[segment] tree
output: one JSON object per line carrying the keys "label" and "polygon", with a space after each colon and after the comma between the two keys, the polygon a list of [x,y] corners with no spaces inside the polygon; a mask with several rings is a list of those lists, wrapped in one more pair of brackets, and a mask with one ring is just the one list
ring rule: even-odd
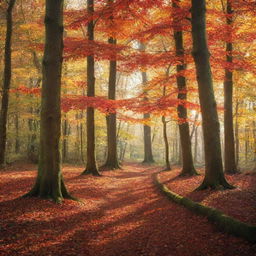
{"label": "tree", "polygon": [[[224,169],[226,173],[236,173],[237,169],[235,157],[234,129],[233,126],[233,106],[232,102],[233,98],[233,71],[229,69],[231,68],[225,67],[224,94],[224,109],[225,107],[224,116]],[[233,52],[232,33],[231,28],[232,30],[233,16],[233,11],[232,7],[231,0],[227,0],[226,12],[227,36],[230,41],[226,42],[226,61],[232,65],[233,60],[232,53]]]}
{"label": "tree", "polygon": [[197,189],[205,189],[209,187],[213,189],[222,188],[234,188],[226,180],[224,176],[221,153],[220,132],[219,122],[213,88],[211,69],[209,61],[209,54],[206,36],[206,28],[205,15],[206,9],[205,0],[192,0],[192,6],[191,10],[192,14],[192,29],[193,51],[193,56],[196,68],[197,82],[198,83],[199,97],[202,115],[202,123],[204,139],[205,159],[205,176],[203,182]]}
{"label": "tree", "polygon": [[43,69],[42,73],[43,77],[42,86],[40,125],[40,152],[38,172],[35,184],[31,191],[24,196],[29,197],[37,197],[48,198],[60,203],[63,198],[72,198],[66,189],[61,171],[60,162],[61,162],[59,145],[60,147],[61,121],[60,96],[61,83],[62,63],[63,41],[63,0],[46,0],[45,27],[45,44],[43,62]]}
{"label": "tree", "polygon": [[12,42],[13,23],[12,14],[13,10],[16,0],[9,0],[8,2],[6,14],[6,36],[5,40],[4,61],[4,74],[3,81],[2,98],[0,116],[0,166],[4,164],[5,162],[6,140],[6,132],[8,108],[9,100],[9,91],[11,82],[12,68],[11,56],[12,54],[11,46]]}
{"label": "tree", "polygon": [[[148,125],[144,124],[143,128],[144,136],[143,135],[144,142],[144,159],[142,163],[152,163],[154,162],[152,150],[151,133],[151,127]],[[142,80],[143,85],[145,86],[148,81],[146,72],[142,71],[144,72],[141,72]],[[142,43],[140,43],[140,51],[142,51],[144,52],[146,48],[144,44]],[[144,113],[143,115],[144,119],[150,119],[150,113]],[[145,95],[144,100],[147,101],[147,96],[146,97]],[[146,95],[146,92],[143,93]]]}
{"label": "tree", "polygon": [[[87,161],[86,168],[82,174],[91,174],[95,176],[100,176],[97,165],[96,161],[95,150],[95,123],[94,118],[95,112],[93,107],[87,107],[87,113],[86,111],[87,121]],[[94,65],[95,63],[94,58],[94,54],[92,53],[91,55],[87,56],[87,96],[90,97],[94,97],[95,95],[95,70]],[[93,41],[94,41],[94,22],[93,18],[94,8],[94,0],[87,0],[87,10],[90,17],[88,22],[87,29],[88,40]]]}
{"label": "tree", "polygon": [[[167,133],[167,123],[166,118],[163,114],[162,118],[163,130],[163,136],[165,147],[165,166],[166,164],[165,170],[171,170],[171,168],[169,156],[169,143]],[[169,75],[170,65],[169,65],[166,71],[166,77],[170,76]],[[166,85],[164,85],[163,88],[163,96],[166,96]]]}
{"label": "tree", "polygon": [[[107,158],[106,162],[103,167],[107,168],[108,169],[116,169],[120,168],[118,161],[117,152],[117,140],[116,121],[116,113],[111,113],[106,116],[107,125]],[[117,61],[114,59],[109,61],[109,70],[108,91],[108,99],[113,100],[117,99],[116,98],[116,83],[117,65]],[[111,36],[108,40],[108,44],[116,45],[116,39],[112,37]],[[113,20],[113,15],[110,16],[110,22],[112,26]],[[111,4],[112,0],[109,1],[110,6],[111,8]]]}
{"label": "tree", "polygon": [[184,102],[180,103],[177,108],[178,114],[179,129],[181,146],[182,158],[182,168],[181,175],[196,175],[197,173],[194,167],[193,160],[191,145],[191,141],[189,129],[189,124],[187,120],[187,110],[184,104],[187,98],[187,93],[186,78],[181,73],[186,70],[186,65],[184,61],[184,57],[183,36],[182,27],[180,19],[178,15],[178,10],[180,9],[179,4],[178,6],[179,1],[173,1],[172,6],[174,8],[173,19],[174,37],[176,56],[179,58],[180,64],[176,65],[177,76],[176,81],[178,89],[178,99]]}
{"label": "tree", "polygon": [[[143,139],[144,137],[144,158],[143,163],[154,163],[153,155],[152,150],[151,133],[151,128],[150,126],[145,124],[143,127],[144,134]],[[142,78],[143,84],[146,84],[147,82],[147,76],[146,72],[142,72]],[[150,119],[150,113],[144,113],[143,115],[144,119]],[[147,100],[147,97],[143,98],[146,100]]]}

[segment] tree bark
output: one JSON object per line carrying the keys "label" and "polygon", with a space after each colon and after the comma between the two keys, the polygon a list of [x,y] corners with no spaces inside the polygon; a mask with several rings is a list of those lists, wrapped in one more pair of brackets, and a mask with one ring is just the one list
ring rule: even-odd
{"label": "tree bark", "polygon": [[[117,141],[116,120],[116,113],[110,113],[110,114],[106,116],[107,126],[107,158],[106,162],[103,167],[107,169],[112,169],[112,170],[121,168],[120,167],[118,162],[117,151]],[[108,99],[115,100],[116,98],[116,84],[117,64],[116,60],[110,60],[109,79],[108,95]],[[109,44],[115,45],[116,44],[116,40],[112,37],[108,40]]]}
{"label": "tree bark", "polygon": [[[237,169],[235,157],[234,129],[233,126],[233,106],[232,102],[233,96],[233,72],[229,68],[225,68],[224,94],[224,109],[225,107],[224,116],[224,169],[226,173],[233,173],[231,174],[237,173]],[[232,14],[233,14],[232,6],[230,0],[227,0],[227,5],[226,14],[228,15],[226,19],[228,38],[231,39],[232,37],[232,32],[231,30],[233,22]],[[226,61],[232,65],[233,59],[232,54],[233,50],[233,46],[232,42],[226,42]]]}
{"label": "tree bark", "polygon": [[[152,150],[151,131],[151,127],[147,125],[144,125],[143,127],[144,137],[143,135],[144,143],[144,159],[142,163],[148,164],[153,163],[154,163],[153,155]],[[147,77],[146,72],[142,72],[142,80],[143,84],[146,84],[147,82]],[[150,117],[150,113],[144,113],[143,117],[145,118],[143,119],[149,119]],[[144,100],[147,101],[147,97],[145,97]]]}
{"label": "tree bark", "polygon": [[20,127],[19,120],[19,116],[17,112],[15,115],[15,152],[17,155],[20,151],[20,140],[19,131]]}
{"label": "tree bark", "polygon": [[167,124],[165,116],[162,116],[163,131],[163,135],[165,146],[165,164],[166,162],[165,170],[171,170],[171,168],[169,156],[169,145],[167,133]]}
{"label": "tree bark", "polygon": [[12,13],[16,0],[10,0],[8,4],[6,15],[6,36],[5,40],[4,59],[4,75],[3,79],[2,98],[0,116],[0,166],[5,164],[6,141],[7,136],[6,131],[7,133],[7,117],[8,113],[9,97],[9,91],[11,82],[12,68],[11,58],[12,52],[11,46],[12,40],[13,24]]}
{"label": "tree bark", "polygon": [[[165,165],[165,170],[171,170],[169,151],[169,143],[167,133],[167,124],[166,117],[164,116],[162,116],[163,133],[163,137],[165,146],[165,156],[164,156],[166,167]],[[166,71],[166,76],[168,79],[170,67],[169,65]],[[163,96],[166,96],[166,87],[164,84],[163,89]]]}
{"label": "tree bark", "polygon": [[222,188],[233,188],[226,180],[224,175],[221,155],[220,132],[217,110],[213,87],[210,63],[209,60],[209,54],[206,36],[205,14],[206,10],[205,0],[192,0],[192,28],[193,50],[193,57],[195,62],[200,104],[202,115],[202,122],[204,139],[205,159],[205,176],[203,182],[197,189],[205,189],[209,187],[213,189]]}
{"label": "tree bark", "polygon": [[235,146],[236,162],[236,166],[239,167],[239,151],[240,147],[239,134],[239,126],[238,117],[239,103],[237,99],[235,109],[235,139],[236,141]]}
{"label": "tree bark", "polygon": [[198,149],[198,126],[196,126],[195,129],[195,133],[194,148],[194,159],[193,160],[195,164],[197,163],[197,159]]}
{"label": "tree bark", "polygon": [[63,123],[62,129],[63,127],[63,139],[62,152],[62,156],[63,162],[66,162],[67,161],[68,153],[68,120],[66,119],[66,115],[64,116],[65,120],[64,118]]}
{"label": "tree bark", "polygon": [[[87,128],[87,162],[86,167],[83,173],[81,174],[91,174],[95,176],[100,176],[97,165],[96,161],[95,150],[95,117],[94,119],[95,112],[93,107],[89,107],[88,106],[86,115],[87,117],[87,124],[86,122]],[[94,60],[94,56],[93,54],[89,56],[87,56],[87,96],[90,97],[94,97],[95,95],[95,70],[94,66],[95,62]],[[87,32],[88,40],[94,41],[94,22],[92,18],[88,23],[87,28]],[[87,7],[88,13],[92,16],[94,12],[94,0],[87,0]]]}
{"label": "tree bark", "polygon": [[38,171],[35,185],[30,192],[24,196],[30,196],[48,198],[56,202],[61,202],[63,198],[72,198],[66,189],[61,172],[60,161],[60,151],[61,119],[60,98],[62,63],[63,41],[63,0],[46,0],[45,29],[45,45],[43,61],[43,77],[41,103],[40,126],[40,155]]}
{"label": "tree bark", "polygon": [[[191,142],[190,134],[189,129],[189,124],[187,120],[187,110],[184,105],[187,99],[187,93],[186,78],[182,75],[180,73],[186,70],[186,65],[184,62],[184,57],[183,36],[182,27],[180,24],[179,18],[175,11],[173,14],[174,33],[174,37],[176,56],[178,57],[181,64],[176,65],[177,76],[176,81],[178,88],[178,98],[181,102],[177,108],[178,115],[179,121],[178,119],[180,138],[180,142],[182,158],[182,169],[180,175],[183,176],[189,176],[198,175],[194,167],[193,160]],[[179,10],[180,8],[177,1],[173,1],[172,6],[175,10]]]}
{"label": "tree bark", "polygon": [[[151,127],[147,125],[145,125],[144,124],[143,129],[144,151],[144,159],[142,163],[149,164],[154,162],[152,150],[151,131]],[[141,72],[143,86],[144,85],[148,82],[146,81],[148,81],[146,72]],[[140,43],[139,47],[140,51],[144,52],[146,48],[144,44],[142,43]],[[150,113],[144,113],[143,118],[145,119],[149,119],[150,117]],[[146,101],[148,100],[146,96],[144,98],[145,102]],[[146,92],[144,90],[145,96],[146,94]]]}

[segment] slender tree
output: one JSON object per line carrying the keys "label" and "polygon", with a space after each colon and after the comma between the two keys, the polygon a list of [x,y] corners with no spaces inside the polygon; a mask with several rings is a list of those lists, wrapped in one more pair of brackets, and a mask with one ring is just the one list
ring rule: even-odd
{"label": "slender tree", "polygon": [[[237,173],[237,169],[235,157],[235,144],[234,139],[233,116],[233,106],[232,102],[233,98],[233,72],[229,68],[225,68],[224,94],[224,109],[225,107],[224,116],[224,169],[226,173]],[[233,53],[232,32],[233,16],[232,18],[233,12],[232,5],[230,0],[227,0],[226,12],[227,36],[231,41],[226,42],[226,61],[232,65],[233,60],[232,53]]]}
{"label": "slender tree", "polygon": [[197,189],[205,189],[209,187],[213,189],[222,188],[233,188],[226,180],[224,176],[221,153],[220,136],[220,130],[217,110],[213,87],[211,69],[209,61],[209,54],[206,36],[206,26],[205,15],[206,9],[205,0],[192,0],[192,6],[191,10],[192,14],[192,28],[193,50],[193,57],[195,62],[200,104],[202,115],[202,122],[204,139],[205,159],[205,176],[203,182]]}
{"label": "slender tree", "polygon": [[[106,117],[107,127],[107,158],[106,162],[103,167],[109,169],[116,169],[120,168],[118,161],[117,150],[117,141],[116,120],[116,113],[111,113]],[[115,100],[116,98],[116,84],[117,66],[117,62],[115,59],[111,60],[110,61],[109,71],[108,92],[108,99]],[[116,39],[112,37],[111,36],[108,40],[108,44],[116,45]],[[113,20],[113,15],[110,16],[110,22],[112,26]],[[114,0],[109,0],[110,8],[113,1]]]}
{"label": "slender tree", "polygon": [[[168,121],[166,121],[166,118],[163,114],[162,118],[163,132],[163,136],[165,148],[165,170],[171,170],[170,158],[169,153],[169,145],[167,129],[167,125]],[[166,71],[166,76],[168,79],[170,68],[171,66],[169,65]],[[163,97],[167,96],[166,95],[166,85],[164,85],[163,88]]]}
{"label": "slender tree", "polygon": [[[147,125],[144,125],[143,127],[144,137],[143,135],[144,143],[144,159],[142,163],[149,164],[154,162],[152,150],[151,131],[151,127]],[[148,82],[147,76],[147,73],[143,71],[144,72],[141,72],[143,86],[144,85]],[[141,42],[139,47],[141,52],[142,51],[145,51],[146,48],[144,44],[142,43]],[[145,118],[143,119],[149,119],[150,117],[150,113],[144,113],[143,117]],[[144,90],[145,95],[144,100],[147,101],[148,99],[146,95],[146,93]]]}
{"label": "slender tree", "polygon": [[[87,130],[87,161],[86,168],[82,174],[91,174],[95,176],[100,176],[97,165],[96,161],[95,150],[95,112],[93,107],[88,107],[86,112],[87,120],[86,126]],[[95,95],[95,67],[94,54],[90,54],[92,55],[87,56],[87,96],[90,97],[94,97]],[[94,20],[92,19],[94,11],[94,0],[87,0],[87,9],[90,16],[89,19],[90,19],[87,26],[87,32],[88,40],[94,41]]]}
{"label": "slender tree", "polygon": [[71,197],[66,188],[64,183],[60,165],[60,150],[61,120],[60,97],[62,65],[63,41],[63,0],[46,0],[45,27],[45,43],[42,76],[43,74],[41,103],[40,126],[40,152],[38,172],[35,184],[31,191],[24,196],[48,198],[60,203],[63,198],[71,198]]}
{"label": "slender tree", "polygon": [[194,167],[193,158],[192,154],[191,141],[189,129],[189,124],[187,120],[187,110],[184,104],[187,98],[187,94],[186,89],[187,91],[186,78],[180,73],[187,69],[184,60],[183,34],[181,22],[179,16],[177,15],[178,11],[175,11],[180,9],[179,5],[179,1],[173,1],[172,6],[175,10],[173,14],[174,36],[175,47],[176,55],[179,59],[180,63],[176,66],[177,74],[178,74],[176,80],[178,88],[178,97],[183,103],[178,105],[177,110],[178,111],[179,123],[180,142],[182,157],[182,170],[180,175],[196,175],[197,173]]}
{"label": "slender tree", "polygon": [[[105,168],[110,169],[116,169],[120,168],[119,166],[117,154],[117,150],[116,121],[116,113],[111,113],[106,117],[107,125],[107,159],[105,164],[104,165]],[[117,65],[116,60],[110,60],[109,81],[108,94],[108,98],[112,100],[115,100],[116,96],[116,67]],[[116,44],[116,40],[112,37],[107,41],[111,44]]]}
{"label": "slender tree", "polygon": [[[144,134],[143,139],[144,137],[144,158],[143,163],[147,164],[150,163],[154,163],[153,155],[152,150],[151,132],[151,128],[150,126],[145,124],[143,127]],[[146,72],[142,72],[142,80],[143,84],[146,84],[147,82],[148,81]],[[150,113],[144,113],[143,115],[144,119],[150,119]],[[148,100],[146,96],[145,95],[144,101]]]}
{"label": "slender tree", "polygon": [[12,52],[11,46],[12,40],[13,24],[13,20],[12,16],[13,10],[16,0],[9,0],[8,3],[6,14],[6,36],[5,40],[4,59],[4,74],[3,78],[2,97],[0,116],[0,166],[4,164],[5,164],[6,139],[7,123],[8,108],[9,102],[9,91],[11,82],[12,68],[11,58]]}

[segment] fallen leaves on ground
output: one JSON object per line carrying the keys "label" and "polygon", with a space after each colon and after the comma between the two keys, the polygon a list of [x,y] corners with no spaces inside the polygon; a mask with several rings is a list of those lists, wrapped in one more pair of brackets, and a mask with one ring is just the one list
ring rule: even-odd
{"label": "fallen leaves on ground", "polygon": [[[238,256],[242,255],[253,256],[256,252],[256,247],[242,239],[219,232],[214,225],[210,224],[207,219],[196,215],[184,208],[171,202],[161,195],[153,184],[151,175],[160,169],[156,167],[136,164],[124,165],[122,170],[105,171],[102,177],[84,176],[79,176],[84,167],[65,166],[63,170],[66,184],[72,194],[82,200],[83,204],[74,201],[66,200],[60,205],[47,200],[32,198],[18,198],[28,191],[34,183],[36,172],[36,167],[32,165],[24,165],[12,166],[0,172],[0,255],[41,255],[107,256],[216,256]],[[184,179],[183,186],[184,193],[189,193],[191,181]],[[175,178],[175,171],[164,173],[162,179]],[[247,188],[250,182],[241,181],[237,177],[237,181]],[[175,181],[167,184],[173,187]],[[244,204],[236,206],[243,208]],[[178,192],[183,192],[181,187]]]}
{"label": "fallen leaves on ground", "polygon": [[203,173],[202,169],[199,176],[187,177],[179,176],[181,170],[177,168],[172,171],[166,172],[162,172],[160,175],[160,180],[171,190],[176,193],[189,198],[204,205],[216,208],[222,211],[226,214],[246,223],[256,225],[256,176],[253,172],[234,174],[236,175],[226,175],[226,178],[229,183],[235,186],[235,189],[219,190],[215,191],[210,189],[199,191],[194,191],[203,181]]}

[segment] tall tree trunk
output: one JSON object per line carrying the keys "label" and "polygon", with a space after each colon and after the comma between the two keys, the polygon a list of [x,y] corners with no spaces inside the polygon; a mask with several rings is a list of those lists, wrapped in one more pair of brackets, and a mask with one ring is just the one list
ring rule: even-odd
{"label": "tall tree trunk", "polygon": [[196,165],[197,161],[198,157],[197,159],[198,151],[198,126],[196,126],[195,129],[195,135],[194,139],[195,137],[194,144],[194,158],[193,160]]}
{"label": "tall tree trunk", "polygon": [[240,145],[239,136],[239,126],[238,117],[239,103],[237,99],[235,109],[235,141],[236,139],[235,146],[236,162],[237,169],[239,166],[239,150],[240,146],[239,143]]}
{"label": "tall tree trunk", "polygon": [[[154,163],[153,155],[152,150],[151,131],[151,127],[147,125],[144,125],[143,127],[143,131],[144,137],[143,135],[144,143],[144,159],[142,163],[148,164],[153,163]],[[142,76],[142,80],[143,84],[146,84],[147,82],[147,76],[146,72],[142,72],[141,74]],[[143,116],[144,119],[150,119],[150,113],[144,113]],[[145,102],[146,101],[148,100],[147,97],[144,97]]]}
{"label": "tall tree trunk", "polygon": [[68,122],[66,115],[64,116],[63,125],[63,139],[62,152],[62,156],[63,162],[66,162],[67,161],[68,153]]}
{"label": "tall tree trunk", "polygon": [[[144,149],[144,159],[142,163],[149,164],[154,162],[152,150],[151,131],[151,127],[147,125],[144,125],[143,128]],[[144,84],[145,86],[148,81],[146,72],[141,72],[143,86]],[[144,52],[146,48],[144,44],[142,43],[140,43],[140,51]],[[145,118],[143,119],[150,119],[150,113],[144,113],[143,117]],[[147,97],[146,95],[143,100],[147,101],[148,100]],[[145,96],[146,94],[146,92],[144,90]]]}
{"label": "tall tree trunk", "polygon": [[17,155],[20,151],[20,140],[19,131],[20,127],[19,122],[19,116],[17,112],[15,115],[15,152]]}
{"label": "tall tree trunk", "polygon": [[45,45],[43,63],[43,77],[41,103],[40,128],[40,155],[38,171],[35,185],[29,193],[24,196],[31,196],[47,198],[51,199],[56,202],[60,202],[64,198],[71,198],[64,184],[60,164],[60,151],[61,119],[60,98],[62,63],[63,41],[63,0],[46,0],[45,29]]}
{"label": "tall tree trunk", "polygon": [[[225,107],[224,116],[224,169],[226,173],[237,173],[237,168],[235,158],[235,145],[234,140],[233,117],[233,107],[232,103],[233,95],[233,72],[228,68],[225,69],[224,93],[224,109]],[[231,30],[233,22],[232,14],[233,14],[232,6],[230,0],[227,0],[227,5],[226,12],[227,16],[226,20],[228,37],[226,38],[232,39],[232,32]],[[233,46],[232,42],[226,42],[226,60],[229,64],[233,62],[232,52],[233,50]]]}
{"label": "tall tree trunk", "polygon": [[[165,146],[165,155],[164,157],[166,166],[165,167],[166,170],[171,170],[170,160],[169,151],[169,143],[167,133],[167,124],[166,117],[164,116],[162,116],[163,133],[163,137]],[[164,84],[163,89],[163,97],[166,96],[166,87]],[[166,76],[168,79],[169,74],[170,66],[169,66],[166,71]]]}
{"label": "tall tree trunk", "polygon": [[200,104],[202,115],[202,122],[204,139],[205,159],[205,176],[203,182],[197,189],[205,189],[209,187],[213,189],[221,188],[233,188],[226,180],[224,175],[221,155],[220,134],[220,130],[217,110],[213,87],[210,63],[209,60],[209,54],[206,36],[206,28],[205,15],[206,9],[205,0],[192,0],[192,28],[193,50],[193,57],[195,62]]}
{"label": "tall tree trunk", "polygon": [[4,61],[4,75],[3,79],[2,98],[0,116],[0,166],[4,164],[5,164],[6,139],[7,123],[8,108],[9,102],[9,91],[10,87],[12,70],[11,56],[12,30],[13,22],[12,17],[12,13],[16,0],[10,0],[8,4],[6,15],[6,36],[5,40]]}
{"label": "tall tree trunk", "polygon": [[246,126],[244,130],[245,138],[245,165],[247,165],[248,161],[248,156],[249,142],[249,128],[247,127]]}
{"label": "tall tree trunk", "polygon": [[[89,107],[88,106],[86,115],[87,115],[87,151],[87,161],[86,168],[82,174],[91,174],[95,176],[100,176],[97,165],[96,161],[95,150],[95,117],[94,119],[95,112],[93,107]],[[87,96],[90,97],[94,97],[95,95],[95,70],[94,66],[95,62],[94,60],[94,56],[93,54],[89,56],[87,56]],[[94,41],[94,22],[92,18],[88,23],[87,28],[87,30],[88,40]],[[91,18],[94,12],[94,0],[87,0],[87,7],[88,13],[91,17],[89,18]]]}
{"label": "tall tree trunk", "polygon": [[80,123],[80,130],[79,128],[80,132],[80,152],[82,163],[85,163],[84,156],[83,147],[84,149],[83,136],[83,125],[84,124]]}
{"label": "tall tree trunk", "polygon": [[[111,113],[106,117],[107,125],[107,158],[106,162],[103,167],[108,169],[112,169],[112,170],[120,168],[118,161],[117,152],[117,144],[116,117],[116,113]],[[116,60],[110,60],[109,79],[108,95],[108,99],[115,100],[116,98],[116,84],[117,64]],[[108,40],[109,44],[115,45],[116,44],[116,40],[112,37]]]}
{"label": "tall tree trunk", "polygon": [[163,131],[163,135],[165,146],[165,162],[166,164],[165,169],[167,170],[171,170],[171,168],[169,156],[169,145],[167,133],[167,122],[165,116],[162,116]]}
{"label": "tall tree trunk", "polygon": [[177,84],[178,88],[178,99],[182,101],[177,107],[179,122],[180,144],[181,148],[182,158],[182,169],[180,175],[186,175],[190,176],[198,174],[197,173],[194,167],[193,160],[190,135],[189,128],[189,124],[187,120],[187,110],[184,105],[187,99],[187,95],[186,91],[187,89],[186,82],[186,78],[182,75],[180,73],[186,70],[186,65],[184,62],[184,55],[183,38],[182,25],[180,25],[180,17],[177,16],[177,13],[181,13],[179,11],[180,8],[177,1],[173,1],[172,6],[175,10],[173,14],[174,34],[175,47],[176,55],[179,59],[181,64],[176,65],[176,70],[178,75],[176,79]]}

